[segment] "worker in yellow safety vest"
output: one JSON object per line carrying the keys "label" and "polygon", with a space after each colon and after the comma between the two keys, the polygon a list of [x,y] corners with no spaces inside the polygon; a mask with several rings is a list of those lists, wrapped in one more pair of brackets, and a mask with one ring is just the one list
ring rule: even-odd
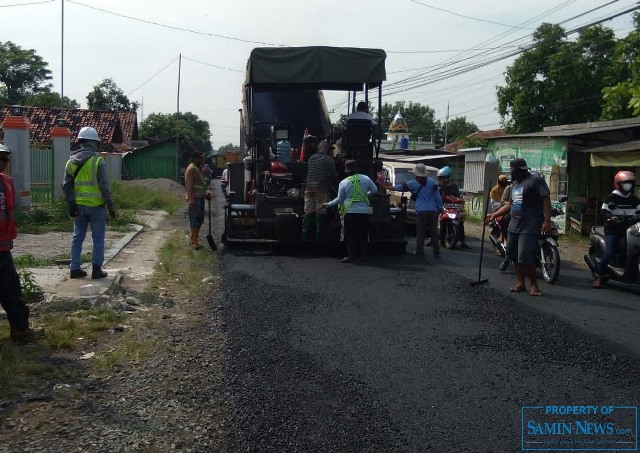
{"label": "worker in yellow safety vest", "polygon": [[99,279],[107,277],[107,273],[103,271],[106,223],[106,210],[113,219],[116,214],[110,189],[106,164],[103,157],[96,155],[100,141],[97,131],[92,127],[82,127],[76,139],[81,148],[71,153],[70,158],[66,163],[63,186],[63,190],[74,225],[74,229],[71,247],[70,278],[81,278],[87,276],[87,272],[81,268],[82,247],[87,231],[87,226],[91,226],[93,247],[92,258],[92,279]]}
{"label": "worker in yellow safety vest", "polygon": [[202,167],[204,163],[204,153],[197,151],[192,154],[192,161],[185,171],[185,192],[189,207],[190,237],[190,246],[197,251],[203,247],[199,243],[199,233],[204,220],[204,200],[211,200],[211,195],[207,191],[207,186],[206,179],[202,171]]}
{"label": "worker in yellow safety vest", "polygon": [[341,205],[340,214],[343,221],[344,235],[344,240],[349,255],[340,260],[345,263],[353,262],[361,264],[367,261],[367,257],[369,234],[369,208],[370,204],[368,195],[378,193],[378,188],[368,176],[358,173],[358,166],[356,160],[346,160],[345,165],[345,173],[350,175],[339,183],[337,197],[329,202],[322,205],[324,207]]}

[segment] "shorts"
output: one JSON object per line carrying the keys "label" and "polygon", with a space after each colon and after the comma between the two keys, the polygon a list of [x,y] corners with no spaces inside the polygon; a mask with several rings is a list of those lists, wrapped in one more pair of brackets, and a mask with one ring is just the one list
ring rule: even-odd
{"label": "shorts", "polygon": [[522,264],[536,264],[536,251],[538,244],[538,234],[515,233],[509,232],[507,238],[506,255],[509,260]]}
{"label": "shorts", "polygon": [[205,209],[204,211],[205,200],[202,198],[196,198],[193,207],[189,204],[189,211],[188,209],[189,216],[190,228],[200,228],[204,221]]}
{"label": "shorts", "polygon": [[323,191],[324,192],[305,192],[304,197],[304,212],[309,213],[315,211],[319,214],[326,214],[326,208],[318,209],[321,204],[328,202],[328,196],[327,192]]}

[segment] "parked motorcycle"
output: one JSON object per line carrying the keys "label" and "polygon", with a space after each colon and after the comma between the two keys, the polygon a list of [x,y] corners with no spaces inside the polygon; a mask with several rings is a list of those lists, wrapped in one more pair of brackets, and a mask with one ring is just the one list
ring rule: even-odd
{"label": "parked motorcycle", "polygon": [[443,198],[444,207],[439,216],[440,244],[448,249],[452,249],[456,247],[459,240],[461,240],[461,229],[460,225],[463,220],[465,199],[446,195]]}
{"label": "parked motorcycle", "polygon": [[[544,281],[548,283],[552,283],[556,281],[559,275],[560,269],[560,258],[558,242],[559,236],[559,231],[558,224],[552,220],[550,233],[546,234],[541,233],[538,239],[538,246],[536,252],[536,265],[540,268]],[[506,243],[507,231],[503,232],[504,242],[498,242],[501,230],[499,219],[494,219],[491,224],[492,229],[489,238],[492,244],[501,256],[506,256]],[[552,208],[551,213],[552,218],[565,213],[561,210],[556,208]],[[510,262],[506,260],[500,264],[499,270],[504,271],[507,269]]]}
{"label": "parked motorcycle", "polygon": [[[610,279],[627,283],[640,284],[640,212],[634,215],[626,216],[617,216],[620,218],[619,222],[623,222],[626,227],[625,235],[618,242],[617,247],[617,251],[608,266],[609,275],[604,278],[605,281]],[[597,276],[597,266],[603,256],[605,251],[604,228],[603,226],[592,227],[589,239],[589,251],[584,257],[585,261],[592,273],[594,280]],[[611,203],[608,209],[612,211],[616,209],[615,204]]]}

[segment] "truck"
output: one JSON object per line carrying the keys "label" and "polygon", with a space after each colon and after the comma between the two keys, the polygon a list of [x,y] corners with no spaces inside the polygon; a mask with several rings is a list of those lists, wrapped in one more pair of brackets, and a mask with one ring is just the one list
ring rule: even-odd
{"label": "truck", "polygon": [[[343,47],[314,46],[310,47],[271,47],[255,48],[248,58],[245,81],[242,88],[241,131],[240,143],[245,152],[241,163],[229,165],[224,231],[221,241],[227,246],[257,243],[270,244],[290,244],[327,250],[340,248],[341,220],[337,209],[329,209],[322,236],[303,241],[301,237],[304,208],[304,191],[308,166],[293,150],[301,149],[305,133],[339,146],[333,156],[339,178],[344,178],[344,162],[355,158],[362,173],[375,180],[383,165],[378,157],[380,148],[379,130],[371,121],[349,120],[342,124],[332,124],[324,97],[324,90],[336,90],[348,93],[347,112],[355,110],[356,98],[369,102],[370,92],[377,91],[379,115],[382,105],[382,84],[386,77],[385,64],[386,54],[383,50]],[[391,207],[388,194],[370,195],[370,242],[372,250],[377,248],[398,253],[405,253],[404,219],[407,209]],[[337,180],[330,191],[330,196],[336,196]]]}

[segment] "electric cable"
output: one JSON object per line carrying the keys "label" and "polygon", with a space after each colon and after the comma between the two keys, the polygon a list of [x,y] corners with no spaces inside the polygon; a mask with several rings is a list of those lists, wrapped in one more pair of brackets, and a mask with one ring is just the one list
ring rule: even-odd
{"label": "electric cable", "polygon": [[55,0],[42,0],[44,1],[39,1],[23,3],[11,4],[0,5],[0,8],[13,7],[27,6],[32,5],[36,5],[54,2]]}
{"label": "electric cable", "polygon": [[179,57],[175,57],[172,61],[167,64],[161,69],[156,73],[140,85],[126,94],[127,97],[137,90],[145,85],[161,73],[177,60],[178,60]]}
{"label": "electric cable", "polygon": [[183,55],[182,58],[189,61],[200,64],[212,67],[219,69],[224,70],[235,72],[243,73],[246,71],[241,70],[233,69],[216,65],[214,64],[204,62],[193,59],[190,58]]}
{"label": "electric cable", "polygon": [[434,10],[445,12],[449,14],[468,19],[476,21],[488,23],[502,26],[510,28],[522,29],[523,27],[514,26],[507,24],[502,23],[489,20],[482,19],[458,13],[442,8],[437,7],[421,2],[417,0],[408,0],[412,2]]}
{"label": "electric cable", "polygon": [[230,40],[246,43],[257,44],[269,46],[284,46],[281,44],[276,44],[267,42],[251,40],[214,33],[210,33],[179,27],[168,25],[153,21],[138,18],[118,13],[108,10],[83,3],[73,0],[65,0],[66,2],[81,6],[119,17],[151,25],[155,25],[161,27],[173,30],[204,36],[215,37]]}

